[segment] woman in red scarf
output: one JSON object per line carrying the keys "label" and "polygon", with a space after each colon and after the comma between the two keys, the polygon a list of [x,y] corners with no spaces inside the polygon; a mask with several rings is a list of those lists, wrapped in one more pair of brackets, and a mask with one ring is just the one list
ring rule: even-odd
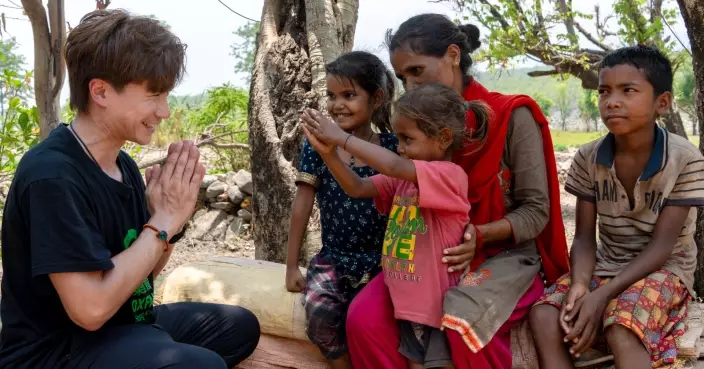
{"label": "woman in red scarf", "polygon": [[[438,82],[454,88],[468,100],[482,100],[491,108],[493,116],[488,126],[474,127],[468,118],[468,127],[474,138],[453,160],[463,167],[468,177],[470,186],[468,197],[472,206],[465,243],[456,249],[464,255],[446,258],[449,266],[455,264],[459,258],[474,254],[469,271],[458,286],[447,293],[443,304],[445,313],[443,324],[456,369],[511,369],[510,329],[527,316],[532,304],[541,296],[546,282],[550,284],[569,269],[564,229],[561,215],[556,167],[548,123],[535,101],[525,95],[506,95],[490,92],[467,74],[473,62],[469,54],[480,46],[478,29],[472,25],[458,26],[440,14],[422,14],[409,19],[387,40],[395,73],[407,90],[426,83]],[[381,274],[377,275],[355,298],[348,311],[347,332],[351,359],[355,368],[374,369],[406,368],[406,359],[398,352],[399,334],[394,318],[392,305]]]}

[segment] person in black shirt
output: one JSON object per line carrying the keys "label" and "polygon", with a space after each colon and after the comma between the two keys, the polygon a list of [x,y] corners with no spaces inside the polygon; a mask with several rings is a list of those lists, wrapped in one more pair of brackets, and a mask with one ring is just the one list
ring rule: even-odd
{"label": "person in black shirt", "polygon": [[170,115],[166,97],[184,74],[185,46],[156,20],[133,16],[121,10],[99,10],[86,15],[68,36],[65,55],[71,92],[70,104],[78,113],[71,125],[60,125],[21,159],[7,198],[2,222],[2,260],[4,272],[0,313],[3,325],[0,335],[0,368],[231,368],[254,352],[261,331],[255,315],[239,306],[187,302],[153,306],[154,280],[165,264],[195,206],[196,198],[205,170],[199,162],[200,153],[190,140],[170,145],[165,164],[146,170],[146,185],[135,162],[121,148],[127,141],[148,144],[159,122]]}

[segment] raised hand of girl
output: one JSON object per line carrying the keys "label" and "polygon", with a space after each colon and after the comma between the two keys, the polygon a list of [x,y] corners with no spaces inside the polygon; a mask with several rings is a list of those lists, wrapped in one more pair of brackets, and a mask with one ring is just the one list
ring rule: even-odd
{"label": "raised hand of girl", "polygon": [[343,146],[345,141],[350,135],[350,134],[341,129],[338,125],[329,118],[324,116],[316,110],[312,109],[306,109],[301,115],[301,119],[308,131],[321,141],[327,144],[331,144],[337,146]]}
{"label": "raised hand of girl", "polygon": [[310,128],[306,124],[302,124],[301,126],[304,133],[308,141],[315,151],[319,153],[320,155],[324,155],[329,154],[335,151],[335,145],[329,144],[317,138],[317,136],[312,133]]}

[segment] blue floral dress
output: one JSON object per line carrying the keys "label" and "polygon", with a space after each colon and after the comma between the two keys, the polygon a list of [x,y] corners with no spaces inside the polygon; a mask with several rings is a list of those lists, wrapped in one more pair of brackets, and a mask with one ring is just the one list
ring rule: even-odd
{"label": "blue floral dress", "polygon": [[[312,258],[306,276],[306,285],[303,296],[307,319],[307,331],[309,339],[318,346],[324,356],[330,360],[335,360],[347,352],[344,325],[348,306],[355,294],[380,271],[380,257],[388,218],[379,214],[375,206],[372,198],[350,198],[336,181],[320,156],[306,140],[302,152],[297,183],[305,183],[316,187],[316,197],[320,211],[323,247],[317,255]],[[399,142],[392,133],[379,133],[381,146],[395,152]],[[368,177],[378,174],[376,170],[366,166],[352,168],[361,177]]]}

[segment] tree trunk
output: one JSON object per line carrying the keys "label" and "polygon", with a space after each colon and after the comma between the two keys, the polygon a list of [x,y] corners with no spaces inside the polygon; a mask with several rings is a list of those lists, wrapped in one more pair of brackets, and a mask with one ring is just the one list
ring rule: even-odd
{"label": "tree trunk", "polygon": [[[678,0],[679,5],[689,37],[693,58],[693,66],[697,89],[698,91],[696,101],[697,111],[697,115],[700,137],[699,148],[704,154],[704,118],[704,84],[704,3],[700,0]],[[697,227],[695,235],[698,251],[698,266],[695,275],[695,291],[700,296],[704,296],[704,207],[698,207],[698,214]]]}
{"label": "tree trunk", "polygon": [[34,44],[34,83],[36,104],[39,114],[40,139],[43,140],[60,123],[60,92],[63,85],[65,73],[65,65],[62,53],[65,45],[66,33],[63,0],[48,0],[48,17],[41,0],[22,0],[23,7],[32,25]]}
{"label": "tree trunk", "polygon": [[[302,138],[299,126],[299,111],[306,107],[325,108],[325,76],[324,65],[344,51],[351,50],[357,16],[358,0],[265,0],[262,15],[250,90],[249,113],[249,141],[251,152],[254,197],[253,206],[253,235],[255,243],[255,258],[284,263],[292,201],[295,194],[294,181],[298,164]],[[309,230],[319,227],[313,216]]]}
{"label": "tree trunk", "polygon": [[684,125],[680,112],[672,105],[669,110],[662,118],[667,130],[671,132],[681,136],[687,139],[687,134]]}

